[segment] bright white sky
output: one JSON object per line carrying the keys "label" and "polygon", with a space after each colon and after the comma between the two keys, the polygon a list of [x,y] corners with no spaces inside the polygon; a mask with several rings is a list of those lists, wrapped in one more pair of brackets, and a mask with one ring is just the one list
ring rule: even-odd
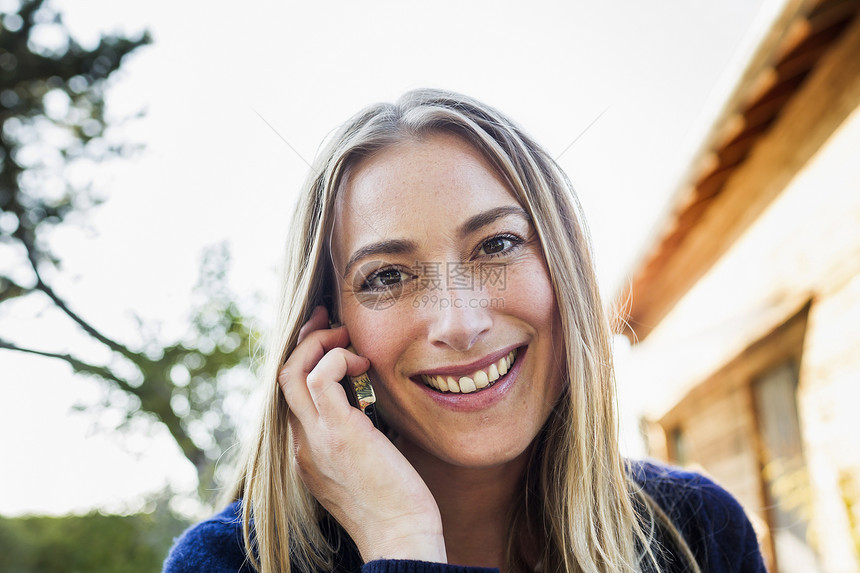
{"label": "bright white sky", "polygon": [[[748,52],[782,0],[545,2],[522,3],[486,1],[293,3],[269,0],[217,4],[203,1],[55,0],[78,41],[90,45],[100,32],[151,32],[155,42],[128,60],[109,95],[110,113],[120,118],[145,109],[146,115],[123,126],[120,137],[146,145],[138,157],[113,167],[101,167],[91,175],[108,201],[88,216],[89,230],[63,233],[57,246],[67,275],[55,278],[58,289],[80,313],[108,334],[133,343],[138,332],[131,313],[162,324],[163,337],[181,336],[202,248],[227,239],[233,252],[232,285],[245,297],[257,291],[270,298],[296,192],[322,139],[365,103],[394,99],[406,89],[426,86],[450,88],[485,100],[517,120],[555,155],[578,187],[593,233],[604,291],[613,292],[648,238],[696,144]],[[71,405],[97,401],[100,385],[73,377],[63,364],[1,352],[0,361],[0,433],[3,452],[0,468],[0,514],[134,509],[140,496],[170,484],[181,491],[194,489],[194,472],[163,431],[120,436],[98,430],[88,414],[70,412]],[[44,350],[81,352],[96,360],[100,352],[80,343],[76,328],[54,316],[41,301],[0,316],[0,334]],[[599,116],[573,147],[569,145]]]}

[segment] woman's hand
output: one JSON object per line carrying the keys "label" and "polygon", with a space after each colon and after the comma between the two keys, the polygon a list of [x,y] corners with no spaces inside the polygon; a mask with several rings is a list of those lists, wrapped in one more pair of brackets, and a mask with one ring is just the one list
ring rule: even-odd
{"label": "woman's hand", "polygon": [[300,332],[297,346],[279,373],[278,382],[290,408],[290,423],[297,466],[300,475],[312,494],[337,520],[355,542],[365,562],[381,558],[394,558],[447,562],[440,515],[434,498],[419,475],[406,459],[360,410],[350,406],[340,382],[347,374],[354,376],[365,372],[371,364],[368,360],[344,349],[349,340],[346,327],[329,329],[326,309],[318,306]]}

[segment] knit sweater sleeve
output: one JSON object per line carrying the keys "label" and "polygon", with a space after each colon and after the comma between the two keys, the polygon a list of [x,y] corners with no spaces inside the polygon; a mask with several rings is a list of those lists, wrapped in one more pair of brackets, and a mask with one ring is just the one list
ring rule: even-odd
{"label": "knit sweater sleeve", "polygon": [[221,573],[252,573],[253,570],[246,558],[242,534],[241,515],[239,504],[235,502],[219,514],[188,529],[175,542],[164,563],[163,573],[200,573],[204,572]]}
{"label": "knit sweater sleeve", "polygon": [[366,563],[362,568],[362,573],[498,573],[498,569],[492,568],[472,567],[420,561],[400,560],[378,560]]}
{"label": "knit sweater sleeve", "polygon": [[[238,502],[229,506],[219,514],[190,528],[176,540],[165,561],[162,573],[253,573],[253,569],[246,557],[242,532],[241,510]],[[498,569],[491,569],[406,560],[375,560],[361,566],[361,573],[497,573]]]}
{"label": "knit sweater sleeve", "polygon": [[684,538],[703,571],[711,573],[766,573],[756,534],[741,505],[725,490],[708,478],[692,472],[645,463],[633,471],[634,477],[665,512]]}

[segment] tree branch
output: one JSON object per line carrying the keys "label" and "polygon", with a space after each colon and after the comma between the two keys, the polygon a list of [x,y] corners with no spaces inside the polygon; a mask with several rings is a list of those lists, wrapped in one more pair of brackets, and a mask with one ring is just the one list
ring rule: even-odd
{"label": "tree branch", "polygon": [[72,310],[43,279],[38,269],[35,246],[25,237],[21,236],[20,238],[27,252],[27,256],[36,277],[36,284],[34,288],[43,292],[53,301],[56,306],[75,322],[88,334],[112,350],[135,362],[139,361],[144,356],[113,340],[104,335]]}
{"label": "tree branch", "polygon": [[[141,388],[132,386],[125,380],[114,374],[108,367],[95,365],[82,361],[70,355],[39,350],[23,347],[0,338],[0,349],[6,349],[48,358],[59,359],[69,364],[76,373],[90,374],[115,383],[123,390],[137,397],[143,401],[147,400],[146,394],[141,392]],[[146,411],[155,416],[165,425],[182,450],[184,455],[192,462],[200,475],[208,463],[205,453],[197,446],[183,428],[181,420],[169,407],[168,399],[168,409],[158,408],[159,409],[145,408]]]}
{"label": "tree branch", "polygon": [[92,374],[104,379],[117,383],[124,391],[134,392],[135,388],[128,384],[128,382],[116,376],[108,367],[95,365],[84,362],[68,354],[62,354],[23,347],[0,338],[0,349],[6,349],[39,356],[58,359],[68,363],[76,372]]}

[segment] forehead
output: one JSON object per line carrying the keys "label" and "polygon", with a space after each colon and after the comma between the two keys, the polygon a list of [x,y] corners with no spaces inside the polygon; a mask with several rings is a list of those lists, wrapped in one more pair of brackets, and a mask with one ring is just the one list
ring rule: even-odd
{"label": "forehead", "polygon": [[437,133],[418,139],[409,139],[388,147],[358,163],[351,171],[338,198],[333,245],[336,258],[347,256],[344,251],[370,241],[415,235],[431,227],[438,231],[451,227],[477,213],[498,206],[518,203],[507,184],[473,146],[462,138],[453,134]]}

